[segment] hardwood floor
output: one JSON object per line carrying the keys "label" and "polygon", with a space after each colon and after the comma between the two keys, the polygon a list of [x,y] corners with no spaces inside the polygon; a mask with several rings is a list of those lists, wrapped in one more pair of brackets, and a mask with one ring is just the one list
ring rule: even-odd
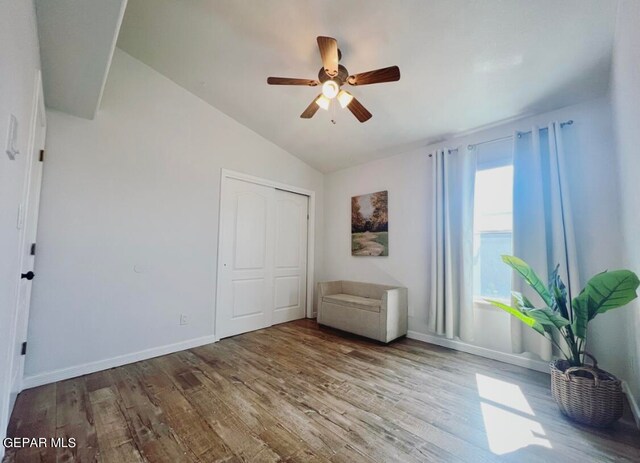
{"label": "hardwood floor", "polygon": [[313,321],[302,320],[222,340],[217,343],[25,391],[19,397],[8,429],[11,437],[74,437],[78,447],[65,449],[35,448],[7,451],[5,462],[40,461],[169,462],[249,461],[254,462],[432,462],[551,461],[575,462],[640,461],[640,432],[628,424],[619,423],[609,430],[591,429],[568,422],[557,410],[549,394],[549,375],[404,338],[387,346],[318,327]]}

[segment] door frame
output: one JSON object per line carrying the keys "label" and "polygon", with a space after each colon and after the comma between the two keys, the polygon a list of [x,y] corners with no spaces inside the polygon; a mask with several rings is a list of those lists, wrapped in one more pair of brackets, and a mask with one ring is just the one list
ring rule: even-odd
{"label": "door frame", "polygon": [[316,193],[314,191],[274,181],[227,169],[221,168],[221,175],[218,220],[218,241],[217,250],[215,304],[213,322],[213,329],[214,337],[216,342],[220,339],[218,330],[219,322],[218,318],[219,314],[218,307],[218,303],[220,299],[220,276],[222,272],[222,262],[220,258],[221,252],[222,216],[226,191],[226,187],[228,180],[238,180],[286,191],[306,196],[309,198],[308,212],[309,218],[307,222],[307,269],[306,284],[307,290],[305,315],[308,319],[313,317],[313,304],[314,260],[315,238],[315,197]]}
{"label": "door frame", "polygon": [[[30,214],[31,185],[34,180],[32,176],[34,163],[40,162],[36,153],[43,149],[45,144],[47,126],[42,79],[42,73],[38,69],[35,78],[29,133],[27,153],[25,161],[25,170],[19,215],[20,230],[19,234],[18,247],[19,254],[16,289],[16,299],[13,316],[13,324],[10,338],[14,347],[11,351],[11,356],[9,364],[9,376],[10,396],[9,411],[13,407],[17,394],[23,390],[24,368],[24,359],[16,366],[16,361],[19,357],[18,336],[24,336],[24,341],[26,341],[29,320],[30,302],[24,307],[25,314],[20,314],[20,287],[23,283],[18,275],[25,270],[24,248],[27,242],[28,221]],[[40,198],[35,207],[36,214],[35,218],[37,222]],[[18,326],[22,315],[24,315],[23,326]],[[41,132],[41,139],[37,137]],[[38,181],[42,182],[42,175]]]}

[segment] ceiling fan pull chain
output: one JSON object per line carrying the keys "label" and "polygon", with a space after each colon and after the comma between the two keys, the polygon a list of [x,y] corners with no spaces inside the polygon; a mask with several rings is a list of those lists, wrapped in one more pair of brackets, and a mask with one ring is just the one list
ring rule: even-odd
{"label": "ceiling fan pull chain", "polygon": [[331,102],[331,121],[333,125],[336,125],[336,116],[337,114],[335,100]]}

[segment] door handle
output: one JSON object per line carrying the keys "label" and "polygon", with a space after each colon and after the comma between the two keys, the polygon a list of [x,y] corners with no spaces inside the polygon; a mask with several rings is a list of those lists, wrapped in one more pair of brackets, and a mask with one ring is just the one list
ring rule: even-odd
{"label": "door handle", "polygon": [[33,271],[29,271],[29,272],[21,274],[21,279],[23,279],[32,280],[35,276],[35,275]]}

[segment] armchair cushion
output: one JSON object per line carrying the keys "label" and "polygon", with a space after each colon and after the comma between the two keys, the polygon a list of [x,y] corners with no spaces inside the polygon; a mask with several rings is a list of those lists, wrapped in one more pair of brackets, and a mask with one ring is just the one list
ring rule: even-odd
{"label": "armchair cushion", "polygon": [[380,312],[381,303],[381,299],[375,299],[347,294],[336,294],[323,297],[323,301],[345,306],[353,307],[374,312]]}

